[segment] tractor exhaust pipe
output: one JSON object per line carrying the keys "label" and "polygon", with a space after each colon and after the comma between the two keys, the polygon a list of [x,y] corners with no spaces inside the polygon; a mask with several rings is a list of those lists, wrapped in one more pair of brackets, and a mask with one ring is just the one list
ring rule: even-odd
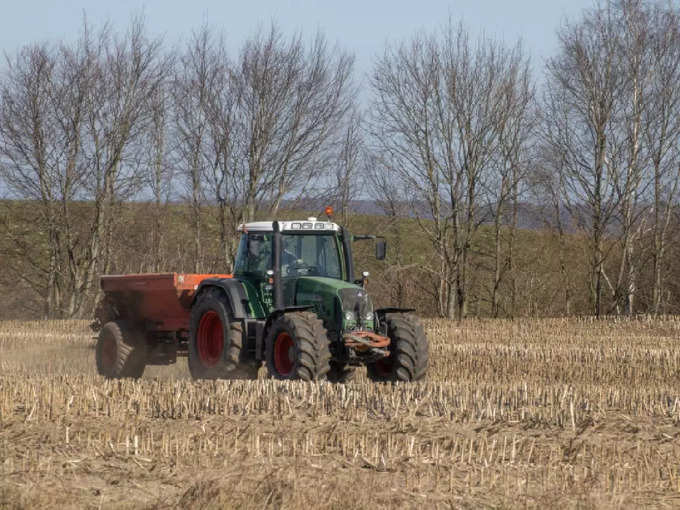
{"label": "tractor exhaust pipe", "polygon": [[281,310],[284,308],[283,299],[283,289],[281,281],[281,259],[282,239],[282,235],[279,229],[279,225],[278,221],[274,221],[273,224],[273,269],[274,273],[273,278],[273,302],[275,310]]}
{"label": "tractor exhaust pipe", "polygon": [[353,284],[354,280],[354,270],[352,254],[352,236],[350,232],[345,228],[341,226],[341,233],[342,237],[343,249],[345,255],[345,259],[347,274],[347,281]]}

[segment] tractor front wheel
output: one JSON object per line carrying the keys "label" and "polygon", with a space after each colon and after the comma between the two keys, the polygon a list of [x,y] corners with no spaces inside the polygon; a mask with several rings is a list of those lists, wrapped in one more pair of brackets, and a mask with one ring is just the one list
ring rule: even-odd
{"label": "tractor front wheel", "polygon": [[330,368],[330,354],[328,337],[322,322],[314,313],[308,312],[285,313],[273,322],[265,341],[265,354],[268,371],[273,378],[280,379],[311,381],[326,378]]}
{"label": "tractor front wheel", "polygon": [[385,315],[385,320],[387,327],[387,333],[391,341],[389,348],[390,352],[389,356],[378,361],[367,365],[367,375],[371,380],[381,382],[394,382],[398,381],[407,382],[421,380],[425,375],[428,363],[428,341],[423,328],[418,319],[412,315],[395,313]]}
{"label": "tractor front wheel", "polygon": [[245,355],[243,347],[243,329],[240,321],[232,321],[229,305],[225,296],[219,289],[208,289],[199,296],[191,311],[190,326],[190,336],[188,344],[188,362],[190,373],[194,379],[239,378],[253,379],[257,377],[257,370],[246,365],[241,358]]}
{"label": "tractor front wheel", "polygon": [[99,374],[109,378],[138,378],[142,376],[145,368],[147,354],[146,343],[142,334],[138,331],[127,321],[118,320],[106,322],[100,331],[96,346],[96,365]]}

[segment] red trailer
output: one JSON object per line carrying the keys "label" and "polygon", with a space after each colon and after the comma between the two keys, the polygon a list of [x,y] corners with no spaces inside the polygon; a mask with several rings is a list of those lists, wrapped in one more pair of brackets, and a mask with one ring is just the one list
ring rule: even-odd
{"label": "red trailer", "polygon": [[[112,304],[130,320],[144,320],[146,328],[151,331],[175,331],[188,330],[191,306],[196,290],[202,281],[209,278],[231,278],[230,274],[194,274],[172,273],[152,273],[148,274],[116,275],[101,276],[101,287],[105,294],[105,299]],[[106,322],[100,319],[102,325]]]}
{"label": "red trailer", "polygon": [[[93,329],[100,331],[96,355],[99,372],[110,377],[141,377],[146,365],[165,365],[175,363],[177,356],[186,356],[192,306],[196,292],[202,282],[231,279],[230,274],[215,274],[151,273],[153,274],[111,275],[101,276],[101,287],[104,292],[104,297],[97,307]],[[213,355],[210,351],[212,344],[209,333],[206,339],[206,352],[200,354],[209,359]],[[214,328],[220,335],[223,329],[221,322]],[[243,370],[239,374],[243,378]]]}

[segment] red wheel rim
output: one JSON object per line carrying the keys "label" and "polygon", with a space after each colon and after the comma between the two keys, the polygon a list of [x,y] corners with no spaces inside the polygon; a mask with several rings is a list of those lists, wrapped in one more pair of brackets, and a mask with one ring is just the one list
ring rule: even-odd
{"label": "red wheel rim", "polygon": [[199,358],[203,365],[210,367],[215,366],[219,361],[222,354],[224,343],[224,338],[222,322],[218,314],[214,311],[208,311],[202,315],[199,324],[197,336],[197,349]]}
{"label": "red wheel rim", "polygon": [[107,335],[102,338],[100,351],[102,366],[106,371],[112,371],[114,367],[117,355],[117,348],[115,340]]}
{"label": "red wheel rim", "polygon": [[285,332],[280,332],[276,338],[274,346],[274,364],[277,371],[280,375],[285,376],[289,375],[292,373],[294,365],[294,348],[295,348],[293,340],[289,334]]}

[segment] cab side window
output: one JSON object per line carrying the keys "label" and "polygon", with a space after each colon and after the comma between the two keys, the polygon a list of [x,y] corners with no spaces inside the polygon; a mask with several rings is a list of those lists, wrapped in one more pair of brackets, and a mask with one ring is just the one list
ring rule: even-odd
{"label": "cab side window", "polygon": [[322,274],[330,277],[341,278],[342,272],[340,267],[335,238],[331,236],[318,236],[318,259]]}
{"label": "cab side window", "polygon": [[272,238],[271,234],[254,233],[243,234],[240,242],[235,269],[235,273],[242,274],[265,275],[266,271],[272,268]]}

